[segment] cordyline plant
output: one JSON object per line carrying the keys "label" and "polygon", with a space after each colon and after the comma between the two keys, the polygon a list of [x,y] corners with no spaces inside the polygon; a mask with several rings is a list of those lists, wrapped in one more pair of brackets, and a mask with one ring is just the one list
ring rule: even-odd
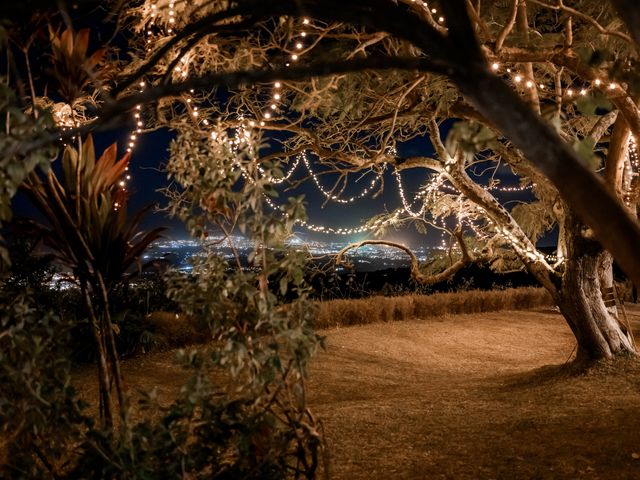
{"label": "cordyline plant", "polygon": [[118,160],[116,145],[111,145],[96,161],[92,137],[90,135],[78,149],[67,147],[64,152],[59,177],[50,169],[43,178],[33,173],[22,187],[47,222],[43,223],[29,221],[32,231],[40,236],[44,245],[61,265],[69,269],[79,286],[98,349],[100,400],[100,414],[106,428],[113,425],[113,411],[110,392],[111,384],[115,385],[121,420],[125,420],[126,407],[114,335],[117,331],[111,319],[109,305],[110,293],[116,285],[127,278],[129,272],[149,245],[160,236],[163,228],[156,228],[145,233],[138,232],[138,225],[146,210],[139,211],[132,219],[128,219],[126,209],[127,193],[119,184],[129,162],[129,154]]}
{"label": "cordyline plant", "polygon": [[105,73],[104,67],[99,70],[97,68],[104,59],[106,52],[105,48],[98,49],[88,57],[87,53],[89,42],[90,29],[83,29],[76,33],[70,28],[65,29],[60,35],[49,27],[49,31],[52,51],[53,77],[57,80],[59,92],[68,104],[72,104],[78,99],[82,98],[83,92],[98,79],[104,77]]}

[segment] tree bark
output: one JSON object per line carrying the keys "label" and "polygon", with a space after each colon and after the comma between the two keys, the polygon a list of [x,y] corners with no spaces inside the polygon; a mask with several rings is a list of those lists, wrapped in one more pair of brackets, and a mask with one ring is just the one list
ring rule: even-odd
{"label": "tree bark", "polygon": [[592,361],[605,358],[611,358],[624,353],[635,353],[635,349],[625,328],[605,305],[602,297],[601,286],[601,270],[606,267],[610,256],[590,235],[588,228],[571,214],[567,220],[567,251],[568,255],[559,296],[558,305],[578,342],[577,361]]}
{"label": "tree bark", "polygon": [[92,328],[98,351],[98,369],[99,391],[100,408],[101,426],[106,429],[111,429],[113,425],[113,416],[110,391],[111,378],[109,373],[110,371],[107,359],[107,348],[104,335],[104,331],[100,328],[101,324],[96,317],[86,283],[82,281],[81,289],[85,306]]}

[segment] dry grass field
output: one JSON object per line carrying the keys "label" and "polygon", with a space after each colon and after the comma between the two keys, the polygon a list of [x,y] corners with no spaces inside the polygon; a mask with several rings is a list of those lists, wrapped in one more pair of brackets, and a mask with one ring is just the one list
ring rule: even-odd
{"label": "dry grass field", "polygon": [[[310,403],[324,421],[331,458],[332,478],[347,479],[387,478],[408,479],[640,479],[640,420],[640,365],[633,361],[622,361],[615,365],[604,364],[587,372],[576,372],[564,364],[574,348],[574,340],[559,314],[549,311],[514,312],[508,311],[336,329],[327,332],[329,348],[317,357],[312,373]],[[634,307],[632,319],[636,328],[640,327],[640,310]]]}
{"label": "dry grass field", "polygon": [[414,319],[418,318],[423,319],[449,314],[474,313],[507,310],[523,310],[552,305],[552,298],[543,288],[521,287],[502,290],[475,290],[447,293],[436,293],[428,295],[404,295],[392,297],[382,296],[374,296],[361,299],[342,299],[319,302],[316,317],[316,328],[325,328]]}
{"label": "dry grass field", "polygon": [[[329,347],[317,355],[312,365],[309,405],[322,420],[330,456],[330,478],[341,479],[640,479],[640,366],[636,361],[622,360],[613,365],[605,363],[585,372],[577,372],[565,363],[571,354],[575,343],[561,316],[550,309],[454,315],[324,330]],[[178,389],[186,374],[172,363],[173,352],[168,351],[125,361],[124,378],[133,389],[157,386],[167,397]],[[640,326],[640,308],[633,306],[628,310],[636,331]],[[79,373],[79,383],[86,385],[93,383],[93,370]],[[90,386],[84,394],[92,394]]]}

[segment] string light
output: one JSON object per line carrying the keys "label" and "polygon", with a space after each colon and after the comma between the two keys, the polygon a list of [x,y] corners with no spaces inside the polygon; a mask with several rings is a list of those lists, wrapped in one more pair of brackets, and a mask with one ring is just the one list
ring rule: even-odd
{"label": "string light", "polygon": [[363,189],[359,194],[350,197],[346,199],[343,199],[327,190],[322,186],[317,175],[313,170],[305,151],[299,156],[303,161],[307,170],[312,178],[319,191],[330,201],[342,204],[347,204],[352,203],[361,198],[367,196],[382,177],[383,173],[386,168],[386,162],[382,167],[381,172],[376,175],[370,182],[368,186]]}
{"label": "string light", "polygon": [[627,181],[624,190],[624,202],[627,207],[632,207],[631,202],[634,196],[634,188],[637,181],[634,181],[640,174],[639,156],[637,146],[637,142],[634,136],[632,135],[629,140],[628,148],[629,168],[629,174],[625,176]]}

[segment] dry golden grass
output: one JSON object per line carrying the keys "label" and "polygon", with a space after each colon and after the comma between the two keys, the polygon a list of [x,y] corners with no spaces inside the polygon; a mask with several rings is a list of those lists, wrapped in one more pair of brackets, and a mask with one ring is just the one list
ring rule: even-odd
{"label": "dry golden grass", "polygon": [[[331,461],[332,480],[400,479],[503,480],[534,479],[545,480],[576,479],[640,479],[640,362],[625,358],[612,363],[607,361],[586,372],[578,372],[566,363],[576,343],[562,315],[545,308],[534,311],[479,313],[338,328],[325,331],[328,347],[312,361],[308,400],[313,411],[322,419]],[[629,305],[628,314],[636,333],[640,325],[640,307]]]}
{"label": "dry golden grass", "polygon": [[[576,342],[561,315],[547,308],[535,310],[452,315],[324,330],[327,347],[312,360],[308,399],[312,411],[323,421],[333,480],[404,479],[445,479],[458,480],[495,479],[586,479],[599,480],[640,478],[640,362],[629,359],[604,364],[579,374],[566,364]],[[164,404],[176,394],[190,374],[174,363],[174,352],[166,351],[123,361],[123,375],[130,390],[158,388]],[[87,367],[77,372],[74,381],[87,401],[95,401],[97,393],[94,368]],[[640,306],[628,305],[628,312],[636,337],[640,339]],[[465,304],[461,299],[453,304],[459,309]],[[483,308],[505,305],[488,302]]]}
{"label": "dry golden grass", "polygon": [[153,326],[157,344],[162,347],[176,348],[191,344],[201,343],[207,341],[209,337],[205,331],[198,329],[194,322],[185,315],[160,311],[150,313],[147,318]]}
{"label": "dry golden grass", "polygon": [[[506,310],[525,310],[553,305],[552,300],[543,288],[524,287],[519,288],[491,291],[474,290],[465,292],[445,293],[438,293],[430,295],[410,295],[390,297],[382,296],[375,296],[362,299],[338,300],[317,302],[316,328],[321,329],[334,327],[426,318],[452,314],[476,313]],[[150,314],[148,319],[153,325],[157,345],[163,348],[174,348],[206,342],[208,338],[206,331],[199,329],[191,319],[184,315],[158,311]]]}
{"label": "dry golden grass", "polygon": [[430,295],[409,295],[393,297],[377,296],[361,299],[335,300],[318,303],[318,312],[316,316],[316,328],[324,328],[424,318],[453,314],[474,313],[507,310],[524,310],[553,305],[551,298],[543,288],[524,287],[497,291],[485,291],[479,290],[451,293],[438,293]]}

